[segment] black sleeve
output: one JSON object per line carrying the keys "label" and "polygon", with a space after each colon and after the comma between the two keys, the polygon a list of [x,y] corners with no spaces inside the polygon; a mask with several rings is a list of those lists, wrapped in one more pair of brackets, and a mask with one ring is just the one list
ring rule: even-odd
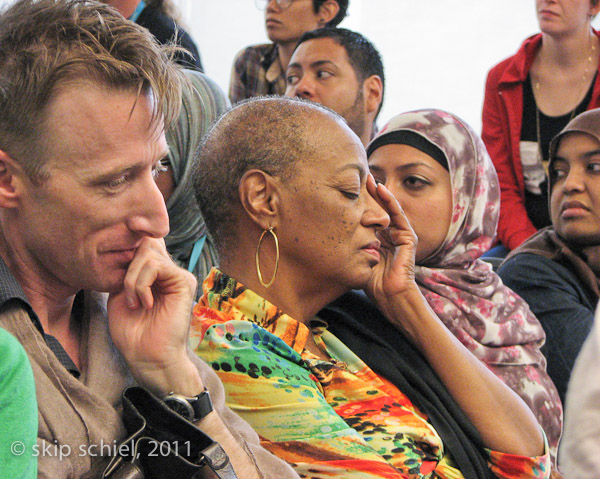
{"label": "black sleeve", "polygon": [[575,360],[593,324],[595,303],[573,272],[554,261],[536,254],[523,253],[515,256],[507,261],[499,268],[498,273],[504,283],[524,299],[540,322],[546,334],[546,343],[541,349],[547,360],[547,371],[557,388],[561,399],[564,403],[568,383]]}
{"label": "black sleeve", "polygon": [[187,50],[187,52],[178,52],[175,59],[178,63],[187,68],[195,69],[201,72],[205,72],[201,60],[200,54],[196,45],[189,34],[181,28],[178,32],[177,44]]}
{"label": "black sleeve", "polygon": [[187,68],[191,68],[203,72],[203,67],[201,61],[200,54],[195,43],[189,34],[176,24],[174,20],[158,10],[147,6],[141,13],[136,22],[140,25],[148,29],[161,44],[174,43],[186,49],[186,52],[177,52],[174,59],[178,63]]}

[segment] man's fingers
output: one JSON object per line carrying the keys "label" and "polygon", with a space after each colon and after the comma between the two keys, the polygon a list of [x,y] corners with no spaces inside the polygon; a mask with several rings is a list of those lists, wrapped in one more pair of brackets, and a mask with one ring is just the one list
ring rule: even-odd
{"label": "man's fingers", "polygon": [[171,262],[162,239],[148,238],[144,238],[137,250],[133,260],[130,264],[124,282],[124,288],[127,304],[132,310],[140,306],[150,310],[154,304],[153,286],[159,276],[161,269],[170,266],[165,261]]}
{"label": "man's fingers", "polygon": [[137,308],[140,305],[146,309],[152,308],[154,301],[152,288],[158,276],[158,269],[153,260],[148,258],[144,258],[132,263],[126,275],[124,285],[125,292],[128,306],[133,309]]}

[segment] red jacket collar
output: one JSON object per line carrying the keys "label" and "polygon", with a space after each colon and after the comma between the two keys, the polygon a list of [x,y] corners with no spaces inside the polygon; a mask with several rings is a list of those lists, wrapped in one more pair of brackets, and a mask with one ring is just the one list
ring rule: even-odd
{"label": "red jacket collar", "polygon": [[[526,79],[537,51],[541,43],[542,37],[542,33],[537,33],[527,38],[522,44],[518,51],[512,58],[509,64],[503,73],[500,79],[500,84],[505,83],[524,82]],[[592,30],[596,36],[600,37],[600,33],[596,30]]]}
{"label": "red jacket collar", "polygon": [[512,58],[508,66],[504,71],[500,79],[500,83],[506,83],[523,82],[526,78],[535,56],[535,54],[541,43],[542,37],[541,33],[539,33],[527,38],[522,44],[518,51]]}

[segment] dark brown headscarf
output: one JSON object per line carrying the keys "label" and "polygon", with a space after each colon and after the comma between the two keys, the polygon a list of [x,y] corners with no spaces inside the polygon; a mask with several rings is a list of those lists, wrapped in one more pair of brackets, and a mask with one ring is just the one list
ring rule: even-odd
{"label": "dark brown headscarf", "polygon": [[[551,166],[556,154],[561,139],[568,133],[574,132],[588,134],[600,142],[600,108],[596,109],[592,109],[578,115],[569,122],[562,131],[553,138],[550,144],[550,166]],[[550,177],[549,188],[549,197],[553,187],[553,181]]]}
{"label": "dark brown headscarf", "polygon": [[[586,287],[595,294],[596,299],[600,298],[600,280],[586,262],[586,258],[581,252],[579,246],[566,242],[551,226],[541,230],[508,255],[507,259],[519,253],[530,253],[540,255],[557,262],[572,270]],[[583,133],[591,136],[600,142],[600,109],[593,109],[580,114],[570,121],[560,133],[554,137],[550,144],[550,157],[549,170],[551,170],[560,142],[567,133]],[[549,174],[549,186],[548,196],[550,199],[554,183],[553,176]]]}

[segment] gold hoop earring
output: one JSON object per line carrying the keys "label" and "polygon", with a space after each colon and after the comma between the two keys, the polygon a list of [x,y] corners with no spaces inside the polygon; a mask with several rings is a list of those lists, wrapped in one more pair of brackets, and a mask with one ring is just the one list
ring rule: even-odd
{"label": "gold hoop earring", "polygon": [[[264,230],[260,237],[257,247],[255,256],[257,273],[260,282],[263,287],[268,288],[273,284],[276,275],[278,270],[278,266],[280,254],[279,251],[278,238],[273,229],[273,227],[269,227],[268,230]],[[276,258],[274,271],[271,280],[267,283],[264,282],[261,272],[259,262],[259,253],[262,241],[264,237],[267,232],[273,236],[275,244],[276,250]]]}

